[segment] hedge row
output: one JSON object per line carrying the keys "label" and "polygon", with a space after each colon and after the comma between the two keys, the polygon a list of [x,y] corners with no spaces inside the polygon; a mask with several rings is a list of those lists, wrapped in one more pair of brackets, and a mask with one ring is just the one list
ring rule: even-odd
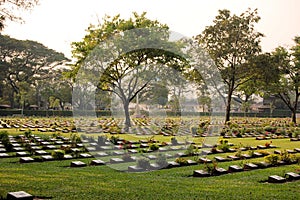
{"label": "hedge row", "polygon": [[[112,116],[112,115],[111,111],[96,111],[96,112],[91,110],[81,111],[73,111],[75,112],[68,110],[63,111],[57,110],[24,110],[22,115],[29,116],[40,116],[44,117],[53,116],[63,116],[67,117],[74,116],[93,116],[97,115],[98,117],[101,116]],[[207,112],[177,112],[165,111],[152,113],[148,113],[144,111],[141,115],[154,117],[157,116],[211,116],[209,115],[218,116],[225,116],[225,112],[215,112],[211,113]],[[233,112],[232,111],[231,116],[236,117],[262,117],[260,118],[267,117],[291,117],[291,112],[289,111],[283,110],[281,111],[274,111],[271,116],[270,113],[247,113]],[[5,109],[1,110],[0,108],[0,116],[21,116],[22,111],[14,109],[14,110]]]}

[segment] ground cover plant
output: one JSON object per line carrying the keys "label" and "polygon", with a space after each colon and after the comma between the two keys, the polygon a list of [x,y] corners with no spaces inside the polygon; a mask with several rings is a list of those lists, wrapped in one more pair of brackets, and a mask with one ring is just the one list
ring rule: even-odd
{"label": "ground cover plant", "polygon": [[[204,148],[205,138],[199,134],[189,138],[194,143],[186,143],[185,137],[180,134],[180,130],[167,135],[161,134],[159,129],[155,135],[144,135],[109,132],[97,133],[75,132],[71,118],[52,119],[46,118],[37,119],[44,122],[35,127],[22,127],[27,119],[7,118],[1,120],[1,140],[2,146],[5,136],[5,130],[10,140],[18,140],[20,134],[29,138],[34,136],[45,141],[59,144],[55,150],[46,149],[55,159],[51,161],[41,160],[30,163],[21,163],[15,151],[9,152],[10,157],[0,159],[0,196],[5,197],[7,192],[23,190],[41,198],[66,199],[141,199],[215,199],[219,198],[228,199],[298,199],[299,180],[281,184],[271,184],[267,182],[269,176],[275,174],[283,176],[287,172],[300,172],[299,160],[299,152],[294,149],[300,148],[300,143],[290,139],[299,137],[292,131],[297,131],[297,125],[288,123],[286,119],[250,119],[239,118],[233,119],[232,124],[228,124],[227,129],[255,127],[252,132],[242,133],[241,137],[234,134],[221,135],[216,140],[216,144],[208,148]],[[233,165],[242,166],[248,163],[258,163],[267,161],[272,167],[204,178],[193,178],[193,170],[205,170],[215,166],[226,169]],[[110,149],[100,151],[109,155],[101,157],[96,157],[96,151],[88,151],[88,149],[102,147],[108,140],[110,144],[114,142],[119,149]],[[62,138],[68,138],[67,144],[81,150],[78,155],[61,148],[65,144],[61,144]],[[122,172],[135,165],[151,171],[148,172],[134,173]],[[269,132],[280,127],[285,130],[285,134],[281,133],[279,137],[272,137]],[[152,170],[149,164],[160,163],[165,166],[163,170]],[[69,165],[73,161],[81,161],[88,166],[77,168]],[[94,159],[102,159],[107,165],[90,165]],[[111,158],[123,158],[127,162],[117,163],[110,163]],[[263,156],[254,156],[248,159],[234,159],[230,156],[241,158],[243,154]],[[51,130],[55,120],[68,122],[60,123],[55,131]],[[213,159],[213,163],[202,163],[200,158]],[[177,162],[181,167],[168,167],[170,162]],[[287,161],[294,158],[294,163],[278,164],[283,160]],[[129,159],[138,155],[143,156],[144,159],[131,160]],[[143,121],[142,128],[151,126],[150,122]],[[271,126],[267,132],[264,127],[262,132],[256,131],[261,127]],[[93,155],[91,158],[78,156],[81,153]],[[136,149],[129,148],[131,145],[142,145]],[[215,158],[231,158],[223,162]],[[201,119],[198,127],[205,127],[201,123],[206,120]],[[124,141],[134,141],[141,143],[131,144]],[[73,155],[68,159],[64,159],[63,155]],[[112,123],[112,119],[105,119],[106,123]],[[164,151],[167,147],[174,148],[174,150]],[[119,156],[113,152],[124,152]],[[172,124],[179,119],[172,119]],[[132,149],[140,152],[131,153]],[[197,164],[189,164],[190,160]],[[8,122],[10,127],[4,127]],[[205,128],[200,131],[205,134]],[[178,147],[185,147],[179,151]],[[40,156],[33,155],[34,159]],[[104,124],[104,119],[99,120]],[[171,157],[165,156],[171,153]],[[43,147],[42,143],[37,145]]]}

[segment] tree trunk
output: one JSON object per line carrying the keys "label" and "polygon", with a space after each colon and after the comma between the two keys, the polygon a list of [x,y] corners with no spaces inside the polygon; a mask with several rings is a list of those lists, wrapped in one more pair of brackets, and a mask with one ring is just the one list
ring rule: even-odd
{"label": "tree trunk", "polygon": [[292,122],[296,124],[297,119],[296,118],[297,109],[298,105],[299,93],[297,89],[296,94],[293,110],[292,108]]}
{"label": "tree trunk", "polygon": [[296,110],[294,108],[292,111],[292,122],[296,124]]}
{"label": "tree trunk", "polygon": [[230,86],[228,93],[226,108],[226,111],[225,122],[230,121],[230,116],[231,106],[231,102],[233,91],[233,90]]}
{"label": "tree trunk", "polygon": [[125,131],[127,132],[129,131],[129,127],[131,127],[131,123],[129,109],[129,101],[124,101],[124,106],[123,104],[125,115]]}

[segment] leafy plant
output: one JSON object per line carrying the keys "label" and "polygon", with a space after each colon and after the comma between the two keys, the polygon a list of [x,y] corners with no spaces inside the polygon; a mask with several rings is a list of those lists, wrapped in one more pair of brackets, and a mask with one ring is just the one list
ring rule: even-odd
{"label": "leafy plant", "polygon": [[161,153],[160,152],[157,156],[156,161],[157,164],[162,167],[166,167],[168,164],[167,160],[165,155]]}
{"label": "leafy plant", "polygon": [[65,152],[66,151],[60,150],[56,150],[51,153],[51,154],[54,158],[56,160],[62,160],[64,158]]}
{"label": "leafy plant", "polygon": [[280,156],[276,154],[271,154],[265,157],[266,162],[267,162],[274,166],[277,165],[280,159]]}
{"label": "leafy plant", "polygon": [[155,151],[159,149],[159,145],[154,143],[152,143],[149,145],[149,149],[153,151]]}
{"label": "leafy plant", "polygon": [[182,166],[184,166],[188,165],[188,163],[187,159],[183,158],[178,158],[174,161],[176,162]]}
{"label": "leafy plant", "polygon": [[150,167],[150,163],[149,159],[144,157],[141,157],[137,159],[137,166],[142,168],[145,169],[149,169]]}

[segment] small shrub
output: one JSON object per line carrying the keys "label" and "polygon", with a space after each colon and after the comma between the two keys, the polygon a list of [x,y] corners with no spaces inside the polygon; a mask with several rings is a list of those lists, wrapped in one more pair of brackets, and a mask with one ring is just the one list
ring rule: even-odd
{"label": "small shrub", "polygon": [[149,145],[149,149],[153,151],[155,151],[159,149],[159,145],[158,145],[154,143],[153,143]]}
{"label": "small shrub", "polygon": [[122,159],[127,162],[129,162],[133,161],[133,160],[130,155],[131,154],[126,153],[122,155]]}
{"label": "small shrub", "polygon": [[184,166],[188,165],[188,161],[184,158],[178,158],[174,161],[176,162],[182,166]]}
{"label": "small shrub", "polygon": [[213,161],[213,163],[205,163],[204,169],[210,174],[213,175],[215,173],[217,166],[217,162]]}
{"label": "small shrub", "polygon": [[192,145],[189,145],[185,153],[189,156],[193,156],[194,154],[194,145],[190,144]]}
{"label": "small shrub", "polygon": [[270,152],[263,150],[258,150],[260,151],[256,151],[259,153],[263,155],[263,156],[267,156],[270,155]]}
{"label": "small shrub", "polygon": [[285,150],[281,152],[280,156],[280,160],[287,163],[292,163],[293,161],[294,160],[292,155],[290,154]]}
{"label": "small shrub", "polygon": [[162,167],[166,167],[168,164],[166,157],[164,154],[159,153],[157,156],[156,161],[157,164]]}
{"label": "small shrub", "polygon": [[228,140],[220,140],[220,146],[219,144],[218,149],[220,149],[224,151],[224,152],[228,152],[230,148],[230,146],[228,144]]}
{"label": "small shrub", "polygon": [[29,131],[25,131],[24,134],[26,138],[30,138],[32,134],[31,130],[27,130]]}
{"label": "small shrub", "polygon": [[117,145],[118,141],[119,141],[119,137],[117,136],[111,136],[110,141],[112,144]]}
{"label": "small shrub", "polygon": [[142,168],[145,169],[149,169],[150,167],[150,163],[149,159],[145,158],[146,157],[142,157],[138,159],[137,160],[137,166]]}
{"label": "small shrub", "polygon": [[62,160],[64,158],[65,152],[66,151],[60,150],[56,150],[51,153],[51,154],[54,158],[56,160]]}
{"label": "small shrub", "polygon": [[276,165],[277,165],[280,159],[280,156],[276,154],[272,154],[265,157],[266,162],[270,163],[270,164],[275,166]]}
{"label": "small shrub", "polygon": [[172,137],[171,140],[172,145],[177,145],[178,143],[177,139],[174,137]]}
{"label": "small shrub", "polygon": [[106,136],[98,136],[98,144],[100,145],[104,145],[107,140]]}

